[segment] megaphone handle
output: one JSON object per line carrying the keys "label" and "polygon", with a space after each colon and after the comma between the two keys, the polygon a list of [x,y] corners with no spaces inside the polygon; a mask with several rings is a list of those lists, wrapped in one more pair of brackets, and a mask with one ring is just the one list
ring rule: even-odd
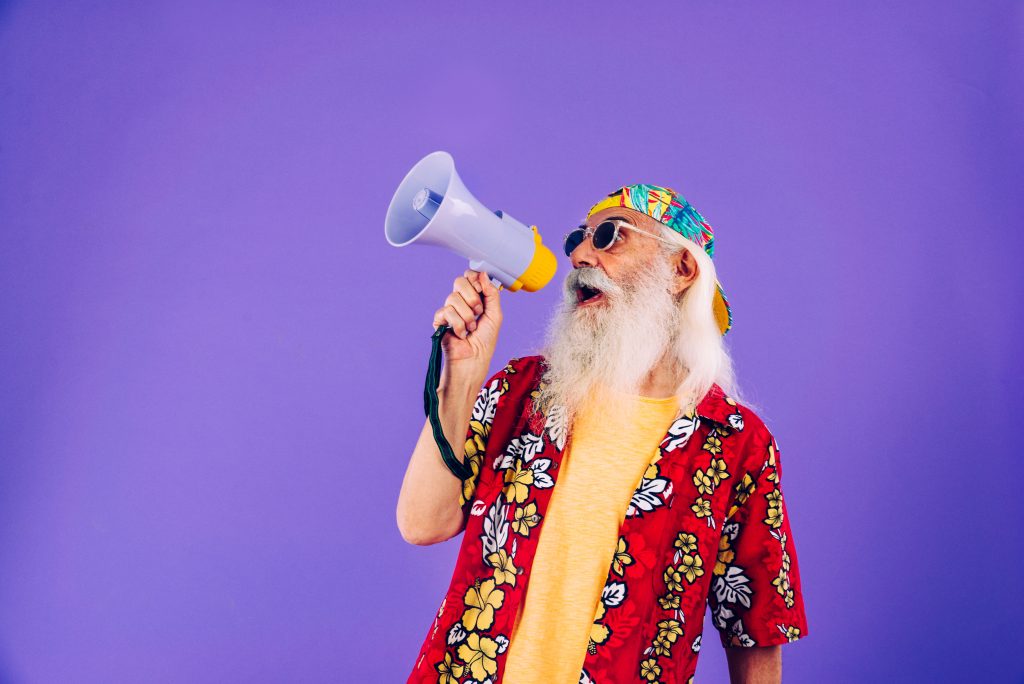
{"label": "megaphone handle", "polygon": [[437,390],[439,385],[442,362],[442,353],[441,344],[443,336],[452,329],[447,325],[442,325],[437,327],[432,336],[432,346],[424,388],[424,409],[431,426],[434,439],[448,468],[455,476],[464,481],[472,477],[472,471],[469,465],[458,460],[443,432],[438,413],[438,401]]}

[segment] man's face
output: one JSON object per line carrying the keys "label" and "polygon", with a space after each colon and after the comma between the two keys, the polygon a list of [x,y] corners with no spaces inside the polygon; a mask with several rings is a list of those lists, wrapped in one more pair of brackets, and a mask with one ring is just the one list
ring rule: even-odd
{"label": "man's face", "polygon": [[679,255],[669,256],[663,248],[657,222],[641,213],[626,208],[610,208],[589,218],[586,225],[591,228],[614,217],[621,217],[649,236],[621,227],[620,239],[604,250],[595,250],[589,237],[569,255],[573,268],[564,280],[562,301],[549,324],[545,356],[549,366],[542,401],[567,407],[570,415],[586,400],[599,396],[606,402],[613,402],[609,388],[628,393],[635,392],[641,381],[666,353],[670,352],[681,323],[678,292],[690,282],[680,274],[683,263],[693,263],[693,256],[684,248],[681,253],[690,257],[689,262]]}
{"label": "man's face", "polygon": [[[650,269],[654,260],[667,258],[662,252],[658,224],[649,216],[628,208],[614,207],[602,210],[589,218],[585,225],[591,230],[604,221],[619,218],[654,237],[645,236],[624,227],[620,228],[619,237],[611,246],[604,250],[595,249],[591,237],[586,238],[569,256],[574,269],[587,268],[599,269],[620,287],[636,280],[641,269]],[[577,286],[576,291],[578,306],[584,308],[606,306],[607,302],[604,294],[591,288]],[[666,283],[667,288],[674,289],[673,284]]]}

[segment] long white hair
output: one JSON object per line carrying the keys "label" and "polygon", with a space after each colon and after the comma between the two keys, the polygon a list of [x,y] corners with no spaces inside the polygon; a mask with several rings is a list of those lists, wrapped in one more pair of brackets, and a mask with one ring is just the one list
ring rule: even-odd
{"label": "long white hair", "polygon": [[659,234],[675,245],[660,244],[666,258],[674,257],[683,249],[687,250],[697,263],[698,275],[678,299],[678,333],[673,341],[674,359],[688,371],[675,391],[684,412],[694,408],[706,394],[713,384],[717,383],[726,395],[757,412],[757,407],[742,394],[736,375],[730,349],[716,322],[712,305],[716,290],[717,273],[713,261],[700,246],[663,224],[657,223]]}

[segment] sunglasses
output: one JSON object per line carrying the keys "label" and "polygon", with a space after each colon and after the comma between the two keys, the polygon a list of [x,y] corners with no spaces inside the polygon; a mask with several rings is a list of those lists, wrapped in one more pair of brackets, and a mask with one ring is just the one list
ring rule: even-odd
{"label": "sunglasses", "polygon": [[564,251],[567,256],[571,256],[572,252],[589,237],[592,236],[592,243],[594,248],[601,251],[606,250],[622,238],[619,229],[624,228],[669,244],[674,244],[673,242],[642,230],[621,219],[609,219],[592,228],[582,225],[567,234],[564,239]]}

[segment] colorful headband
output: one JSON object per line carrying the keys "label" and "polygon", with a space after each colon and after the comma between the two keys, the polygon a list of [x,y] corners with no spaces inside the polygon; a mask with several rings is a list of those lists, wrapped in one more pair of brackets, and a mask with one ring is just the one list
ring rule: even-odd
{"label": "colorful headband", "polygon": [[[665,187],[647,184],[637,184],[622,187],[613,192],[592,207],[587,214],[587,218],[604,209],[615,207],[625,207],[645,214],[662,223],[703,248],[709,258],[713,258],[714,248],[714,238],[713,229],[693,206],[675,191]],[[732,327],[732,311],[721,285],[716,278],[716,292],[713,304],[713,311],[722,334],[726,334]]]}

